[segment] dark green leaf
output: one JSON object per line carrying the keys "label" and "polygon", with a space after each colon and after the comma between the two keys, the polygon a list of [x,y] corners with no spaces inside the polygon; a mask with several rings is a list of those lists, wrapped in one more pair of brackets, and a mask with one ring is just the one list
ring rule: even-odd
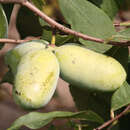
{"label": "dark green leaf", "polygon": [[128,56],[129,54],[128,47],[121,47],[117,46],[119,47],[115,46],[111,48],[111,49],[106,52],[106,55],[108,55],[115,58],[117,60],[122,64],[126,71],[127,73],[128,69]]}
{"label": "dark green leaf", "polygon": [[[4,38],[7,37],[8,26],[7,19],[5,15],[5,13],[3,9],[1,3],[0,5],[0,38]],[[0,44],[0,48],[4,47],[3,46],[3,44]]]}
{"label": "dark green leaf", "polygon": [[[88,35],[91,36],[103,39],[108,39],[106,38],[110,37],[115,34],[115,30],[113,26],[113,24],[110,18],[100,9],[91,3],[85,0],[59,0],[59,2],[60,8],[67,22],[71,25],[72,29],[73,29],[80,32]],[[85,45],[89,48],[96,51],[103,53],[105,52],[112,47],[111,45],[101,44],[94,42],[90,41],[86,41],[82,39],[80,39],[80,42]]]}
{"label": "dark green leaf", "polygon": [[96,113],[89,111],[75,112],[77,113],[72,112],[56,111],[55,112],[43,113],[36,112],[32,112],[17,119],[8,130],[18,130],[21,126],[25,126],[30,128],[33,129],[37,129],[42,127],[46,125],[52,121],[53,119],[58,118],[66,118],[81,119],[90,121],[94,122],[103,123],[102,117],[101,119]]}
{"label": "dark green leaf", "polygon": [[85,109],[91,110],[95,112],[105,119],[106,120],[110,119],[109,118],[110,105],[111,97],[112,93],[107,93],[93,92],[89,92],[84,90],[79,87],[81,86],[76,87],[78,86],[73,86],[71,85],[69,86],[71,94],[75,102],[78,109],[81,110],[87,110]]}
{"label": "dark green leaf", "polygon": [[56,38],[56,45],[61,45],[69,41],[71,40],[69,39],[73,39],[73,36],[71,35],[57,35]]}
{"label": "dark green leaf", "polygon": [[114,111],[120,109],[120,108],[129,104],[130,104],[130,86],[127,82],[123,82],[125,83],[113,94],[111,102],[111,109]]}
{"label": "dark green leaf", "polygon": [[50,27],[46,26],[44,26],[42,35],[42,39],[43,39],[49,42],[50,44],[52,36],[52,31]]}
{"label": "dark green leaf", "polygon": [[117,130],[129,130],[130,128],[130,112],[126,114],[119,119],[119,123],[120,129]]}

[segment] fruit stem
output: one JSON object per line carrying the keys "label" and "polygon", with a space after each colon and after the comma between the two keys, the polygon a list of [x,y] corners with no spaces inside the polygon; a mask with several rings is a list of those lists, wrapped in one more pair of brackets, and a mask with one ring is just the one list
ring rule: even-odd
{"label": "fruit stem", "polygon": [[56,29],[52,29],[52,36],[51,41],[51,45],[55,45],[56,39]]}

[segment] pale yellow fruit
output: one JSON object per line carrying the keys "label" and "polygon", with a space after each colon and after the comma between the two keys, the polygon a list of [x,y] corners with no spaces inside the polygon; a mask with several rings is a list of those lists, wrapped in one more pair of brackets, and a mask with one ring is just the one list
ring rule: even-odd
{"label": "pale yellow fruit", "polygon": [[126,78],[126,73],[123,67],[118,61],[111,57],[101,54],[95,52],[80,46],[76,45],[64,45],[60,47],[58,47],[55,49],[56,57],[57,57],[60,64],[61,73],[61,77],[66,81],[73,85],[78,86],[79,86],[82,88],[90,90],[107,91],[113,91],[120,87],[122,85]]}
{"label": "pale yellow fruit", "polygon": [[18,45],[14,48],[8,52],[6,53],[5,58],[5,63],[10,66],[11,69],[14,75],[15,75],[17,70],[17,66],[19,63],[22,56],[29,52],[33,50],[46,49],[50,50],[53,48],[49,46],[48,46],[46,42],[46,41],[41,42],[37,41],[29,41],[31,42],[26,42]]}
{"label": "pale yellow fruit", "polygon": [[16,76],[15,74],[15,79],[13,91],[13,96],[15,100],[15,102],[24,108],[29,109],[36,109],[45,106],[50,100],[53,95],[56,88],[57,83],[59,75],[59,64],[57,59],[55,55],[50,51],[43,49],[39,50],[29,52],[21,58],[21,59],[18,66]]}
{"label": "pale yellow fruit", "polygon": [[48,46],[46,42],[45,44],[45,40],[44,42],[34,41],[29,41],[31,42],[27,42],[17,45],[14,49],[13,47],[13,51],[15,51],[21,56],[22,56],[28,52],[29,52],[33,50],[37,50],[46,48]]}

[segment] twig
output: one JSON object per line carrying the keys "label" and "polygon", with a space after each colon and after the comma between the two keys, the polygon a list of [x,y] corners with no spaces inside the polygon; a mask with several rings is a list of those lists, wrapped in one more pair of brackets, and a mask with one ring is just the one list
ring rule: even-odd
{"label": "twig", "polygon": [[120,23],[114,23],[113,25],[116,27],[120,27]]}
{"label": "twig", "polygon": [[[26,42],[31,41],[30,39],[21,40],[9,39],[0,39],[0,43],[8,43],[15,44],[22,43]],[[32,39],[32,40],[36,40],[37,39]]]}
{"label": "twig", "polygon": [[[4,43],[17,44],[27,42],[32,40],[36,40],[40,38],[34,38],[22,40],[11,39],[7,39],[3,38],[1,39],[0,40],[0,44]],[[112,42],[112,41],[107,44],[109,44],[117,46],[130,46],[130,41],[126,42]]]}
{"label": "twig", "polygon": [[21,4],[27,1],[28,0],[0,0],[1,3],[6,3],[4,4],[9,3],[16,3]]}
{"label": "twig", "polygon": [[[50,25],[53,27],[51,28],[55,28],[60,30],[68,34],[73,35],[77,37],[79,37],[85,40],[93,41],[96,42],[100,43],[104,43],[104,40],[99,38],[92,37],[79,32],[77,32],[62,25],[56,22],[56,21],[49,17],[41,11],[31,3],[27,0],[0,0],[0,3],[17,3],[22,5],[28,8],[32,11],[39,16]],[[130,41],[120,42],[112,42],[114,41],[110,42],[112,41],[109,42],[107,43],[113,45],[118,46],[130,46]],[[115,26],[119,26],[119,24],[115,24]]]}
{"label": "twig", "polygon": [[51,41],[51,45],[55,45],[56,39],[56,29],[52,29],[52,34]]}
{"label": "twig", "polygon": [[117,120],[121,117],[128,111],[130,110],[130,105],[128,105],[126,109],[118,115],[116,116],[114,116],[116,117],[106,122],[97,128],[93,129],[96,130],[101,130],[109,125],[116,120]]}

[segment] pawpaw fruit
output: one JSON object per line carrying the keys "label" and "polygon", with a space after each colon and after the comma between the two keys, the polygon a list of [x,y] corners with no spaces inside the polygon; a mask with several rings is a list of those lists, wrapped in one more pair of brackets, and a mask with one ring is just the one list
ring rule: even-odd
{"label": "pawpaw fruit", "polygon": [[111,57],[106,55],[95,52],[81,46],[80,46],[73,44],[68,44],[56,48],[55,51],[56,56],[58,59],[60,66],[61,78],[66,81],[72,85],[76,86],[80,86],[82,88],[92,91],[99,91],[108,92],[113,91],[120,87],[126,79],[126,73],[123,67],[118,61]]}
{"label": "pawpaw fruit", "polygon": [[23,55],[17,67],[17,71],[15,77],[13,91],[13,96],[16,103],[17,104],[26,109],[36,109],[45,106],[50,100],[53,95],[56,88],[57,83],[59,75],[59,65],[58,61],[56,57],[51,51],[43,49],[39,49],[41,50],[34,50],[27,53],[25,54],[27,55]]}
{"label": "pawpaw fruit", "polygon": [[14,48],[7,52],[5,56],[5,63],[10,67],[13,74],[15,75],[17,70],[17,66],[20,61],[21,57],[27,53],[33,50],[38,50],[44,48],[42,49],[47,48],[47,46],[46,42],[32,41],[28,42],[26,42],[18,45]]}

